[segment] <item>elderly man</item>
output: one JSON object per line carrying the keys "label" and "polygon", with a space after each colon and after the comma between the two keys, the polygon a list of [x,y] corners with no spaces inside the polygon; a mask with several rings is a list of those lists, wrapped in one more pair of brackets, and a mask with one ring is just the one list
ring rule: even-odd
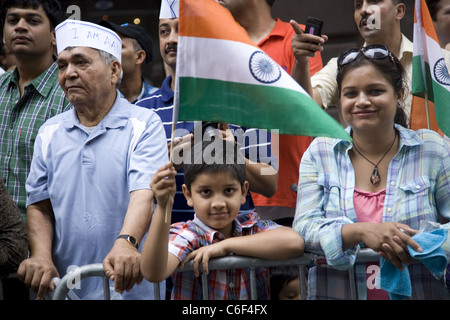
{"label": "elderly man", "polygon": [[[56,28],[58,51],[59,84],[75,108],[51,119],[42,126],[36,140],[30,175],[27,181],[27,224],[30,242],[30,258],[22,262],[17,275],[37,293],[37,299],[43,298],[46,291],[55,289],[51,279],[67,272],[70,267],[103,262],[106,275],[114,282],[115,290],[121,298],[136,299],[153,299],[153,289],[150,283],[141,283],[139,244],[147,231],[153,210],[153,194],[149,186],[152,174],[168,160],[164,129],[160,119],[154,112],[133,105],[121,98],[116,88],[121,74],[121,39],[114,31],[95,24],[68,19]],[[94,278],[83,281],[74,292],[81,299],[97,298],[102,289],[101,281]]]}

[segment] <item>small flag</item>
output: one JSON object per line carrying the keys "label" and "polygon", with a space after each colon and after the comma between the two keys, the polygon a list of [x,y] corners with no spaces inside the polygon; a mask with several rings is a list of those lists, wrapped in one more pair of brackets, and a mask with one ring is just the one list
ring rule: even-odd
{"label": "small flag", "polygon": [[[450,136],[450,76],[429,11],[425,0],[416,0],[415,5],[414,34],[413,66],[412,83],[412,95],[420,97],[433,102],[436,116],[437,123],[445,135]],[[430,123],[432,119],[428,119]],[[428,111],[423,110],[424,113]]]}
{"label": "small flag", "polygon": [[248,127],[272,130],[279,130],[279,134],[310,136],[324,136],[352,140],[341,125],[316,104],[303,88],[272,59],[251,41],[246,31],[236,23],[229,11],[213,0],[180,0],[179,34],[176,77],[175,106],[178,110],[178,119],[189,121],[201,120],[228,123]]}

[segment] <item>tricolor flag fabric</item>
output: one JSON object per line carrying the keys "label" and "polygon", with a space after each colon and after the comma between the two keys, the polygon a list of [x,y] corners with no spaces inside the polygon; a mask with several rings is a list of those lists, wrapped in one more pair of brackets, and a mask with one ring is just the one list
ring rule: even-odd
{"label": "tricolor flag fabric", "polygon": [[276,63],[253,43],[244,29],[236,23],[229,11],[213,0],[180,0],[179,32],[176,77],[175,102],[179,120],[192,121],[200,120],[234,124],[239,126],[273,130],[279,130],[280,134],[311,136],[325,136],[349,140],[351,139],[342,126],[317,105],[305,91]]}
{"label": "tricolor flag fabric", "polygon": [[[434,103],[436,118],[440,129],[448,136],[450,135],[450,76],[428,8],[425,0],[416,0],[415,5],[414,36],[412,87],[412,94],[419,97],[426,99]],[[423,110],[424,114],[427,111]]]}

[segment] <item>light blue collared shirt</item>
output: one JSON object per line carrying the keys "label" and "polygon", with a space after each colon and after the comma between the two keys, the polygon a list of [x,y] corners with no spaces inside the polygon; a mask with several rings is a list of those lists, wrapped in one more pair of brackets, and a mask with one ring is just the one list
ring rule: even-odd
{"label": "light blue collared shirt", "polygon": [[[80,123],[74,109],[61,114],[47,121],[40,129],[36,140],[30,175],[27,180],[27,205],[47,199],[51,201],[55,218],[55,229],[53,243],[53,259],[61,277],[65,275],[68,267],[72,265],[81,266],[94,263],[101,263],[112,247],[121,229],[130,199],[130,192],[143,189],[150,189],[151,176],[168,161],[166,139],[163,126],[160,119],[153,111],[138,107],[121,98],[117,98],[112,109],[90,134]],[[139,296],[133,296],[131,291],[130,298],[152,299],[153,295],[153,288],[143,283],[137,289],[141,292]],[[85,279],[82,283],[82,291],[76,294],[82,297],[89,291],[94,291],[98,288],[86,288]]]}

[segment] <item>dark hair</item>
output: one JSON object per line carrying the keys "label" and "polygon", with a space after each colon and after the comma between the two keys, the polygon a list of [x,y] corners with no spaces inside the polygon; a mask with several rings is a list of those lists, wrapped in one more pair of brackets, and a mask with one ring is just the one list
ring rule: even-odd
{"label": "dark hair", "polygon": [[246,178],[245,167],[245,160],[242,152],[238,150],[236,144],[228,141],[218,138],[211,141],[204,141],[196,143],[184,157],[184,182],[190,192],[191,185],[195,180],[199,174],[206,173],[213,173],[226,172],[239,181],[242,187],[244,184]]}
{"label": "dark hair", "polygon": [[273,267],[269,269],[270,275],[270,300],[279,300],[279,294],[281,290],[284,286],[290,282],[299,278],[299,271],[298,267],[290,266],[288,267]]}
{"label": "dark hair", "polygon": [[266,0],[266,1],[270,7],[272,7],[275,1],[276,0]]}
{"label": "dark hair", "polygon": [[11,8],[29,8],[38,9],[42,5],[43,9],[47,16],[50,22],[50,27],[52,31],[58,25],[62,18],[62,10],[60,5],[58,1],[54,0],[3,0],[1,10],[1,22],[4,26],[7,11]]}
{"label": "dark hair", "polygon": [[[374,59],[368,58],[363,54],[359,54],[355,60],[343,66],[338,68],[337,80],[339,97],[341,96],[342,84],[344,78],[349,71],[366,65],[372,65],[383,74],[393,87],[395,93],[399,93],[408,86],[405,83],[405,69],[399,60],[391,53],[388,57],[380,59]],[[408,122],[406,114],[402,106],[398,106],[394,121],[395,123],[408,128]],[[405,90],[405,94],[407,94],[407,90]]]}
{"label": "dark hair", "polygon": [[440,5],[441,0],[426,0],[427,5],[432,19],[434,21],[436,21],[438,11],[441,9],[441,3]]}

